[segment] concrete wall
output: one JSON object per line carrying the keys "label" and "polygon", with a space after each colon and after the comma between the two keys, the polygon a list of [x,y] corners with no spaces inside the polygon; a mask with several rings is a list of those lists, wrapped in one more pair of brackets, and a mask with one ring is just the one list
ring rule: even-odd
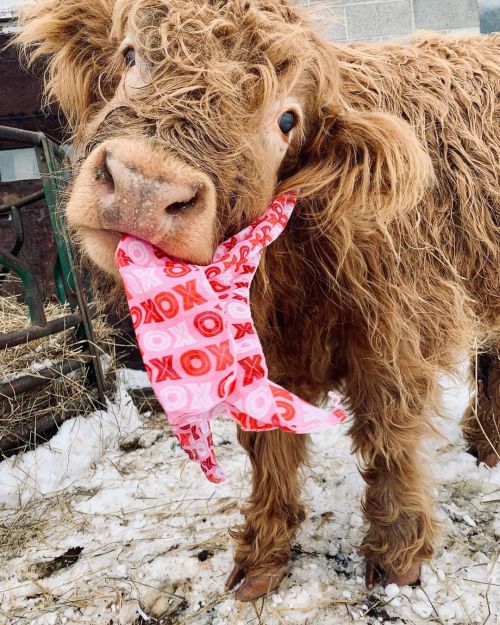
{"label": "concrete wall", "polygon": [[296,4],[314,9],[314,18],[325,37],[332,41],[344,42],[349,41],[380,41],[398,38],[404,38],[416,30],[433,30],[448,34],[462,34],[477,33],[481,30],[477,0],[295,0]]}
{"label": "concrete wall", "polygon": [[[300,5],[319,7],[316,18],[325,37],[333,41],[376,41],[403,37],[419,29],[429,29],[451,34],[461,34],[479,31],[480,24],[478,6],[478,0],[291,0]],[[0,20],[9,16],[18,8],[31,0],[0,0]],[[485,4],[498,5],[497,0],[479,0]],[[0,29],[9,30],[9,25],[0,22]]]}
{"label": "concrete wall", "polygon": [[485,33],[500,32],[500,0],[478,0],[480,15],[481,32]]}

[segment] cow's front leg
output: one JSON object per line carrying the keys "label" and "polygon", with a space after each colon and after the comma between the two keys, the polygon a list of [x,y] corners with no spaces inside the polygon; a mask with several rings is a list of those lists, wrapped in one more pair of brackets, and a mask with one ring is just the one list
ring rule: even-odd
{"label": "cow's front leg", "polygon": [[362,462],[362,475],[366,483],[366,491],[363,503],[364,516],[369,526],[360,550],[366,561],[366,584],[371,588],[377,581],[402,585],[418,583],[421,564],[432,557],[437,525],[433,512],[432,483],[427,461],[420,456],[422,437],[430,432],[426,412],[436,388],[436,382],[432,375],[408,377],[408,385],[403,389],[397,379],[392,383],[387,371],[380,368],[365,375],[360,372],[350,378],[347,388],[354,416],[351,432],[355,451],[360,454]]}
{"label": "cow's front leg", "polygon": [[243,601],[253,600],[277,588],[283,579],[285,568],[289,558],[292,540],[305,515],[303,505],[300,500],[300,482],[299,469],[307,458],[307,436],[292,434],[277,430],[256,433],[238,430],[238,440],[248,453],[252,464],[252,492],[243,512],[246,524],[231,533],[236,542],[235,549],[235,566],[227,582],[227,587],[232,588],[244,580],[236,592],[236,598]]}

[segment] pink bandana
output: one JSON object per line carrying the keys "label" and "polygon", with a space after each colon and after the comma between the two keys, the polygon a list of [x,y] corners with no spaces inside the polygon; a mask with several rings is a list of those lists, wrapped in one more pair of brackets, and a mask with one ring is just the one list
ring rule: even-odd
{"label": "pink bandana", "polygon": [[344,420],[346,415],[335,395],[329,394],[335,405],[331,411],[325,411],[306,402],[269,380],[264,354],[251,317],[249,301],[249,288],[264,248],[276,239],[284,229],[296,203],[297,193],[293,192],[276,197],[262,217],[218,247],[210,265],[198,266],[172,259],[150,244],[127,235],[122,236],[116,252],[116,262],[124,283],[138,343],[152,387],[166,413],[174,433],[191,459],[199,463],[207,478],[213,482],[222,482],[225,476],[215,456],[209,421],[219,415],[230,415],[243,430],[259,431],[279,428],[293,433],[306,433],[323,430]]}

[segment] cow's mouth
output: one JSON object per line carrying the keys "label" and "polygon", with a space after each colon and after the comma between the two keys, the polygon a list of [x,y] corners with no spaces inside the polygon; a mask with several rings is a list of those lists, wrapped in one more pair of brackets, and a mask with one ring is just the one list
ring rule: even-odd
{"label": "cow's mouth", "polygon": [[[86,255],[99,267],[116,278],[118,277],[115,255],[118,244],[122,236],[130,233],[98,228],[90,228],[86,227],[78,229],[77,237]],[[153,241],[145,239],[148,243],[152,243],[158,250],[170,257],[190,264],[205,265],[209,263],[212,257],[214,247],[212,244],[208,253],[205,246],[197,248],[187,242],[178,241],[174,238],[169,240],[167,236],[165,241]],[[212,235],[208,234],[206,239],[210,240]]]}

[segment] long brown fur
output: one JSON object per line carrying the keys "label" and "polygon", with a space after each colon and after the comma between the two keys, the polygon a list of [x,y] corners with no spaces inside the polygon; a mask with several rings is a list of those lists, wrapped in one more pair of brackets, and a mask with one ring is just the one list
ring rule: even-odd
{"label": "long brown fur", "polygon": [[[145,136],[210,176],[218,189],[218,238],[236,231],[262,210],[275,191],[301,187],[300,200],[286,233],[267,251],[252,290],[254,313],[273,379],[307,399],[318,401],[332,388],[340,387],[354,416],[351,431],[355,451],[360,454],[367,488],[364,509],[369,528],[361,549],[367,560],[388,572],[403,575],[431,556],[437,530],[430,493],[432,483],[419,456],[420,439],[433,429],[429,416],[439,407],[438,370],[453,371],[461,356],[476,347],[492,350],[498,349],[499,290],[500,134],[500,35],[451,39],[424,33],[411,44],[334,46],[319,39],[299,12],[283,1],[136,0],[44,0],[25,10],[19,40],[32,59],[48,55],[47,93],[59,101],[70,122],[83,156],[106,137]],[[254,468],[253,490],[246,511],[246,526],[237,531],[236,563],[249,575],[275,569],[286,562],[292,539],[303,515],[297,472],[306,459],[304,438],[272,434],[239,434]],[[254,133],[265,109],[290,89],[303,96],[305,122],[270,187],[265,154]],[[120,62],[114,51],[127,28],[135,33],[152,70],[151,81],[119,107],[98,120],[117,84]],[[486,430],[498,431],[498,415],[488,411]]]}

